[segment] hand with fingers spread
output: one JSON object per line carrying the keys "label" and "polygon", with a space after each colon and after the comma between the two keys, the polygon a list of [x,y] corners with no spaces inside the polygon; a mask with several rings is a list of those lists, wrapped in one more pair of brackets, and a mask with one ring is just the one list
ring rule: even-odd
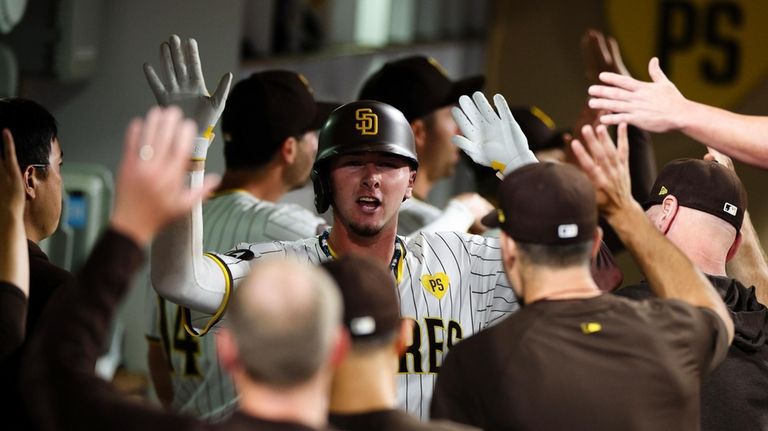
{"label": "hand with fingers spread", "polygon": [[681,116],[685,116],[685,107],[688,102],[673,83],[669,80],[660,68],[658,58],[654,57],[649,61],[649,73],[653,82],[642,82],[631,77],[609,72],[600,72],[599,79],[606,85],[593,85],[589,87],[589,106],[594,109],[600,109],[612,112],[600,117],[601,122],[608,124],[630,123],[640,128],[654,132],[662,132],[682,128]]}
{"label": "hand with fingers spread", "polygon": [[602,32],[593,29],[589,29],[583,36],[581,41],[582,53],[585,63],[585,69],[587,80],[591,83],[596,84],[600,82],[599,75],[602,72],[610,72],[621,75],[627,76],[631,76],[623,62],[618,44],[614,38],[605,36]]}
{"label": "hand with fingers spread", "polygon": [[452,114],[463,135],[457,135],[452,138],[453,142],[465,152],[477,164],[493,168],[505,175],[526,164],[538,162],[533,153],[529,148],[527,139],[512,115],[506,101],[502,95],[496,94],[493,99],[496,107],[495,112],[482,92],[475,92],[471,98],[465,95],[459,99],[459,107],[452,108]]}
{"label": "hand with fingers spread", "polygon": [[574,155],[578,161],[580,166],[593,183],[597,192],[597,201],[601,211],[610,223],[612,216],[626,209],[630,208],[642,211],[639,204],[632,198],[628,161],[628,148],[627,127],[626,123],[621,123],[618,129],[618,146],[614,145],[605,125],[601,125],[594,129],[588,125],[581,128],[585,143],[573,139],[571,144]]}
{"label": "hand with fingers spread", "polygon": [[211,191],[218,181],[213,177],[207,177],[203,187],[190,189],[187,183],[186,173],[187,161],[185,155],[191,151],[196,130],[194,122],[190,120],[184,120],[181,110],[175,107],[165,108],[156,107],[150,110],[144,121],[136,119],[131,122],[126,132],[123,157],[118,174],[115,205],[111,221],[113,227],[132,238],[140,244],[146,244],[167,223],[189,212],[193,205]]}
{"label": "hand with fingers spread", "polygon": [[177,35],[173,35],[168,42],[162,42],[160,49],[161,61],[166,81],[160,79],[152,66],[147,63],[143,64],[145,75],[158,103],[162,106],[176,105],[180,107],[186,116],[196,121],[201,135],[195,143],[192,159],[203,161],[206,157],[208,145],[213,135],[213,130],[224,109],[233,76],[231,72],[222,76],[214,93],[210,95],[205,85],[197,43],[194,39],[190,38],[183,43]]}

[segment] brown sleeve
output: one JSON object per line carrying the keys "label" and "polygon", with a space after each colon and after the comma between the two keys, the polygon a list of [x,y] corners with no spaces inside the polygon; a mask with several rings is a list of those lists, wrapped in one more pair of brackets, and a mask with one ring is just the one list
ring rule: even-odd
{"label": "brown sleeve", "polygon": [[23,342],[25,337],[25,333],[27,310],[27,298],[19,288],[12,284],[0,280],[0,361],[16,351]]}
{"label": "brown sleeve", "polygon": [[446,357],[441,367],[433,393],[430,409],[430,418],[435,419],[443,419],[459,423],[482,427],[474,418],[477,412],[473,412],[474,399],[469,392],[472,388],[472,384],[463,379],[471,370],[466,370],[461,361],[463,354],[469,351],[461,348],[460,343]]}
{"label": "brown sleeve", "polygon": [[724,322],[715,312],[707,308],[696,307],[695,310],[699,313],[700,325],[697,325],[700,344],[700,368],[705,376],[712,372],[726,357],[730,346],[728,339],[727,330]]}
{"label": "brown sleeve", "polygon": [[140,429],[144,431],[172,429],[190,430],[202,427],[195,421],[164,413],[158,409],[128,401],[114,391],[110,384],[94,375],[94,367],[119,302],[129,288],[131,277],[143,261],[143,252],[130,239],[109,229],[96,245],[84,266],[72,283],[58,289],[45,312],[35,334],[30,340],[21,374],[22,396],[39,430],[64,429]]}

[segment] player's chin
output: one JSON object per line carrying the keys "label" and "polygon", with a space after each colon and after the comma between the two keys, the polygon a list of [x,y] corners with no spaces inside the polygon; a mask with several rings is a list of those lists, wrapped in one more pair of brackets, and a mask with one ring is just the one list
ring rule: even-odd
{"label": "player's chin", "polygon": [[355,234],[362,237],[372,237],[378,235],[382,230],[382,226],[377,224],[365,223],[356,223],[354,222],[349,224],[349,230]]}

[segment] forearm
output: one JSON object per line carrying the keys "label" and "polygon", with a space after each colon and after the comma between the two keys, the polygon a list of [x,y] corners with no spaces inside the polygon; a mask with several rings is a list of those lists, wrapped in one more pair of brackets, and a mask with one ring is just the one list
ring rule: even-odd
{"label": "forearm", "polygon": [[439,217],[435,219],[431,222],[408,235],[409,237],[418,234],[418,232],[438,232],[449,231],[466,232],[474,222],[474,217],[468,208],[463,204],[456,200],[451,200]]}
{"label": "forearm", "polygon": [[768,261],[755,230],[748,212],[744,216],[741,231],[742,241],[739,249],[736,255],[727,264],[727,272],[730,277],[734,278],[747,285],[755,286],[757,299],[763,304],[768,304]]}
{"label": "forearm", "polygon": [[0,280],[5,281],[18,287],[24,295],[28,297],[29,293],[29,262],[25,230],[22,218],[20,214],[8,214],[9,208],[2,208],[3,214],[0,218],[0,238],[2,238],[2,254],[0,254]]}
{"label": "forearm", "polygon": [[656,178],[657,174],[655,155],[650,135],[647,131],[634,126],[629,126],[627,131],[628,135],[629,149],[629,158],[628,158],[632,189],[632,196],[639,202],[645,202]]}
{"label": "forearm", "polygon": [[[211,314],[216,312],[224,297],[227,281],[222,270],[214,260],[204,257],[202,248],[203,237],[202,202],[197,202],[190,213],[167,226],[155,238],[152,244],[151,253],[150,270],[152,285],[160,295],[177,304],[196,310]],[[203,171],[195,171],[190,174],[191,188],[201,187],[204,175]]]}
{"label": "forearm", "polygon": [[685,112],[680,119],[679,130],[692,138],[740,161],[763,168],[768,168],[768,117],[743,115],[731,112],[718,108],[687,100]]}
{"label": "forearm", "polygon": [[633,201],[631,206],[611,215],[608,220],[630,252],[648,281],[652,290],[657,297],[682,300],[692,305],[711,309],[724,321],[729,333],[729,341],[733,336],[733,323],[727,310],[720,297],[706,278],[681,251],[663,236],[649,221],[638,204]]}

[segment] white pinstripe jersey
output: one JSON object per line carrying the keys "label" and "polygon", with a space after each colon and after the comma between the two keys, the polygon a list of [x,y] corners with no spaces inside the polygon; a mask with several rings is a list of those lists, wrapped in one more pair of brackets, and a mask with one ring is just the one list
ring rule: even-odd
{"label": "white pinstripe jersey", "polygon": [[[236,409],[237,396],[230,377],[219,367],[214,337],[193,337],[184,330],[181,308],[175,304],[153,295],[152,308],[152,320],[148,337],[161,340],[170,356],[169,364],[172,369],[172,378],[174,397],[172,406],[175,411],[193,415],[209,421],[221,421]],[[225,252],[242,240],[257,242],[276,240],[293,240],[316,235],[326,222],[301,206],[290,204],[276,204],[260,200],[245,191],[234,190],[220,194],[206,202],[203,207],[204,231],[204,250]]]}
{"label": "white pinstripe jersey", "polygon": [[[398,390],[399,406],[423,419],[428,418],[429,406],[436,376],[445,354],[458,341],[498,321],[518,308],[518,302],[503,270],[500,247],[497,239],[452,232],[422,233],[408,240],[398,239],[401,256],[395,267],[402,316],[415,320],[413,342],[401,360]],[[234,284],[248,273],[251,263],[263,257],[293,258],[317,264],[332,258],[332,253],[321,236],[292,242],[276,242],[256,244],[242,244],[225,255],[218,254],[213,257],[225,265],[229,284]]]}

